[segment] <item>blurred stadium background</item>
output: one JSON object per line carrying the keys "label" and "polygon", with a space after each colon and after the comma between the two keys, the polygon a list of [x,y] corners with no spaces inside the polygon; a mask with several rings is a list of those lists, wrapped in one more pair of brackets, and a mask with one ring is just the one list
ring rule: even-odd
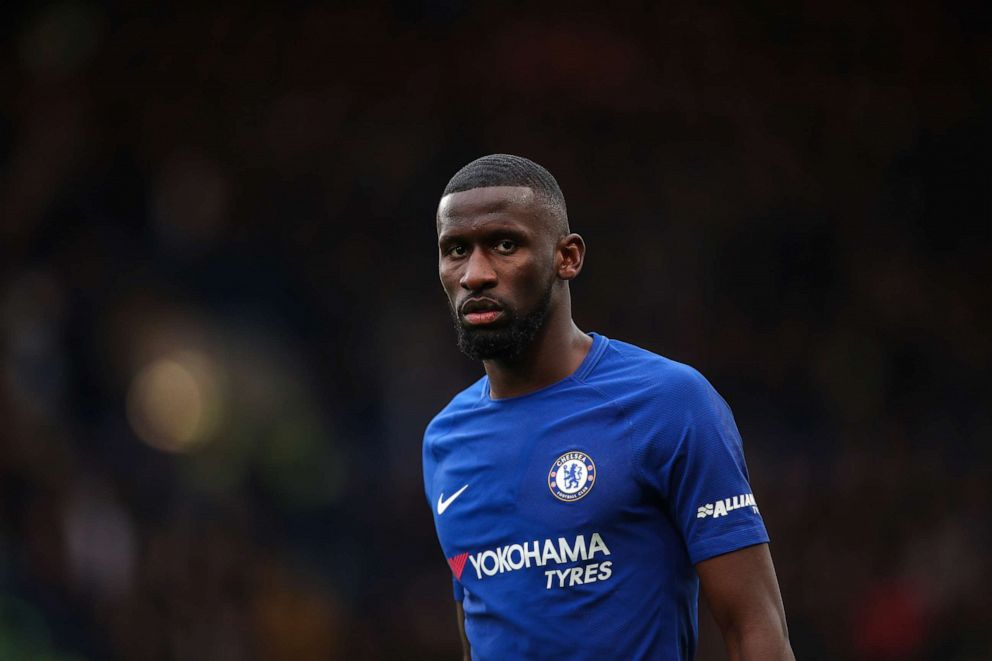
{"label": "blurred stadium background", "polygon": [[[130,3],[66,2],[0,6],[0,633],[1,659],[450,659],[458,656],[447,568],[435,540],[420,473],[420,432],[433,413],[480,370],[457,353],[436,271],[433,215],[439,192],[456,168],[480,154],[503,151],[530,156],[555,173],[590,249],[587,270],[573,288],[579,326],[633,342],[696,366],[721,390],[738,415],[758,499],[770,527],[795,649],[800,659],[992,659],[990,556],[990,265],[992,261],[992,13],[986,3],[636,3],[588,13],[567,2],[374,1],[344,4],[134,6]],[[700,659],[722,659],[717,631],[706,622]]]}

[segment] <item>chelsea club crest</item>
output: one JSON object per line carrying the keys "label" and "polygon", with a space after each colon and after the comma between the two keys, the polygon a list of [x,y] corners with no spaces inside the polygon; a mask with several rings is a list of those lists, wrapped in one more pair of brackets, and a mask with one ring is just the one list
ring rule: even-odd
{"label": "chelsea club crest", "polygon": [[583,498],[593,487],[597,478],[595,464],[587,454],[577,451],[571,451],[560,456],[551,467],[548,477],[548,485],[551,492],[557,499],[566,502],[572,502]]}

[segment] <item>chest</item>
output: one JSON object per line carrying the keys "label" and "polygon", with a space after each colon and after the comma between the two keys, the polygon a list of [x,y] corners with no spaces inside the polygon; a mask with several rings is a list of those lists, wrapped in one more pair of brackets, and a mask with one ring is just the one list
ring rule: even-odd
{"label": "chest", "polygon": [[450,432],[435,446],[437,462],[430,484],[436,526],[441,544],[449,555],[469,549],[478,549],[535,539],[566,537],[606,530],[638,516],[644,505],[642,492],[634,476],[631,437],[634,433],[621,409],[594,394],[565,401],[548,401],[539,406],[500,406],[473,412],[453,421]]}

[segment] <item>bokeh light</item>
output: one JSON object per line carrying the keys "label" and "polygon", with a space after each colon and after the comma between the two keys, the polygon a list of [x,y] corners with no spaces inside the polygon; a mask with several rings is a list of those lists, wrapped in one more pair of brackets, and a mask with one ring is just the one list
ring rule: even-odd
{"label": "bokeh light", "polygon": [[140,439],[155,448],[169,452],[187,452],[202,445],[212,438],[220,412],[221,402],[215,367],[207,357],[195,352],[184,351],[155,360],[139,372],[132,381],[128,394],[127,403],[128,418],[132,427]]}
{"label": "bokeh light", "polygon": [[[583,274],[571,287],[576,324],[698,367],[730,404],[744,438],[750,476],[767,525],[798,659],[991,659],[992,568],[989,467],[992,463],[992,305],[992,186],[992,3],[796,3],[774,10],[766,3],[636,3],[587,13],[567,3],[506,9],[505,3],[185,3],[175,7],[58,0],[0,4],[5,92],[0,99],[0,566],[0,659],[167,659],[460,659],[448,567],[440,552],[421,471],[422,433],[431,416],[482,372],[456,349],[437,274],[434,216],[445,181],[470,159],[495,151],[524,154],[549,167],[563,188],[574,228],[590,246]],[[727,658],[717,624],[703,611],[697,661]]]}

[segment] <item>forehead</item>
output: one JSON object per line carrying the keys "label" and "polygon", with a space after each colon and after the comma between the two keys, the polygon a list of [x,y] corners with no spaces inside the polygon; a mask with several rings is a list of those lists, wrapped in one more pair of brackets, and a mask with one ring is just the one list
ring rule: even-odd
{"label": "forehead", "polygon": [[445,231],[479,226],[493,222],[516,222],[530,226],[542,220],[541,205],[532,188],[523,186],[495,186],[474,189],[445,195],[440,201],[437,214],[437,230],[439,235]]}

